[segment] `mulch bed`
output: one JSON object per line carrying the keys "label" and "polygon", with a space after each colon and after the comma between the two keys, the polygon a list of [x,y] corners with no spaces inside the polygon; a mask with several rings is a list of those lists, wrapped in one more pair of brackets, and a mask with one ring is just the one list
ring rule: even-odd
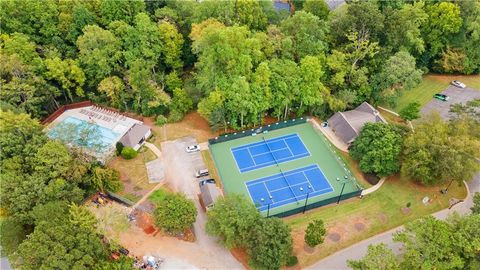
{"label": "mulch bed", "polygon": [[355,222],[354,226],[357,231],[359,231],[359,232],[364,230],[365,228],[365,224],[363,223],[358,223],[360,222],[356,223]]}
{"label": "mulch bed", "polygon": [[340,241],[341,237],[338,233],[330,233],[327,235],[328,239],[329,239],[334,242],[336,242]]}
{"label": "mulch bed", "polygon": [[236,248],[232,248],[231,250],[230,248],[230,252],[234,258],[242,264],[245,269],[249,270],[251,269],[249,265],[248,264],[248,256],[245,249]]}
{"label": "mulch bed", "polygon": [[369,183],[372,185],[376,185],[380,180],[381,179],[374,174],[372,173],[362,173],[364,177],[368,182]]}

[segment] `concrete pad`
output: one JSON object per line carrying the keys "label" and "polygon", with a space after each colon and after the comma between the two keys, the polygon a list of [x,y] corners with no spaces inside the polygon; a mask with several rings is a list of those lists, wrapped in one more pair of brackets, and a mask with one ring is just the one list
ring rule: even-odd
{"label": "concrete pad", "polygon": [[147,174],[149,179],[149,183],[157,183],[162,181],[165,177],[165,173],[164,168],[160,160],[156,159],[147,163],[146,162]]}
{"label": "concrete pad", "polygon": [[453,115],[449,111],[451,105],[459,103],[465,104],[469,101],[476,99],[480,99],[480,90],[473,89],[468,87],[463,89],[450,85],[441,93],[446,95],[451,98],[447,101],[443,101],[436,99],[432,97],[432,100],[421,109],[421,114],[426,115],[433,111],[438,111],[442,117],[442,118],[446,119],[450,119]]}

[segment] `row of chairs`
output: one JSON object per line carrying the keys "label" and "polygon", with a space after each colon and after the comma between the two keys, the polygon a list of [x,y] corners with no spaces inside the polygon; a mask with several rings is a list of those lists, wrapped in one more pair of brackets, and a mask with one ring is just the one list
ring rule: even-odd
{"label": "row of chairs", "polygon": [[83,109],[81,109],[80,112],[81,113],[85,115],[89,116],[89,118],[95,118],[100,119],[107,122],[111,122],[113,119],[113,122],[116,122],[117,120],[107,116],[87,110]]}
{"label": "row of chairs", "polygon": [[91,109],[96,112],[102,113],[112,117],[115,119],[118,119],[123,121],[126,120],[126,117],[116,112],[100,107],[94,105]]}

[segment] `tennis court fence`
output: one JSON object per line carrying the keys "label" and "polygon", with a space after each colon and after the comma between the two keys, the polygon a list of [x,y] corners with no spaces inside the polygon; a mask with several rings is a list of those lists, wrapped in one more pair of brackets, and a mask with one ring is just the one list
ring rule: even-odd
{"label": "tennis court fence", "polygon": [[219,137],[212,138],[208,140],[209,144],[212,145],[218,143],[224,142],[258,134],[279,129],[304,123],[306,123],[308,119],[307,117],[300,117],[302,118],[297,118],[278,122],[246,130],[230,133],[223,134],[218,136]]}
{"label": "tennis court fence", "polygon": [[[340,200],[339,199],[339,196],[334,197],[330,198],[324,200],[312,203],[307,204],[306,208],[305,206],[305,211],[306,211],[327,205],[334,203],[335,203]],[[296,208],[279,213],[274,214],[270,214],[269,217],[277,217],[281,218],[286,217],[300,213],[302,213],[304,209],[304,205],[300,202],[300,206]],[[349,193],[345,193],[341,195],[340,201],[346,200],[354,197],[358,197],[361,195],[362,189],[360,189]]]}

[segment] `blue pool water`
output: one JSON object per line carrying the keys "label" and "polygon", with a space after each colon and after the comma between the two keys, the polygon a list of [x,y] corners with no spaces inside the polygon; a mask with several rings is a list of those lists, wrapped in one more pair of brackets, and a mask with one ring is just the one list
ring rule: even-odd
{"label": "blue pool water", "polygon": [[114,132],[110,129],[101,126],[97,124],[93,123],[70,116],[69,116],[56,125],[48,132],[48,136],[53,139],[58,139],[70,143],[76,144],[77,146],[90,148],[98,152],[102,152],[108,148],[120,134]]}

